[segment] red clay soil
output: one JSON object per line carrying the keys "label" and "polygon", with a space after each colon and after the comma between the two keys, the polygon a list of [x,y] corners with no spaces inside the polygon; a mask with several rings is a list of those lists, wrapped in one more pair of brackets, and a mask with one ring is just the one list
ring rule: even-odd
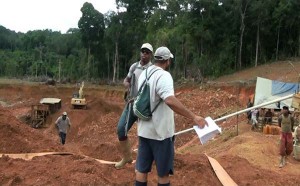
{"label": "red clay soil", "polygon": [[[79,90],[75,86],[67,85],[48,86],[40,84],[12,83],[0,83],[0,153],[70,152],[74,155],[51,155],[36,157],[31,160],[13,159],[6,156],[0,157],[0,185],[133,185],[135,177],[134,168],[135,164],[126,165],[124,169],[116,170],[113,165],[102,164],[95,160],[118,161],[121,157],[117,149],[118,143],[116,132],[116,124],[124,106],[123,96],[124,90],[119,87],[98,86],[86,85],[84,92],[88,101],[88,110],[71,109],[70,101],[72,93]],[[265,135],[260,132],[252,132],[243,114],[238,117],[233,117],[218,123],[223,129],[223,134],[204,145],[200,145],[199,140],[194,131],[176,136],[175,175],[170,177],[172,185],[222,185],[216,176],[205,155],[206,154],[216,159],[238,185],[300,185],[300,163],[290,156],[287,165],[283,169],[278,168],[279,157],[278,152],[278,135]],[[254,85],[207,85],[185,85],[176,87],[176,95],[185,105],[196,113],[214,118],[220,117],[244,109],[248,99],[254,92]],[[62,107],[59,111],[48,116],[46,124],[42,128],[36,129],[32,128],[26,123],[30,114],[30,106],[39,102],[40,98],[51,97],[62,99]],[[64,146],[60,145],[54,122],[63,111],[67,111],[72,123],[71,129],[67,136],[67,140]],[[191,121],[175,114],[176,130],[179,131],[192,127]],[[136,125],[134,125],[129,134],[134,150],[137,146]],[[149,185],[157,185],[155,165],[149,176]],[[133,156],[137,156],[133,150]]]}

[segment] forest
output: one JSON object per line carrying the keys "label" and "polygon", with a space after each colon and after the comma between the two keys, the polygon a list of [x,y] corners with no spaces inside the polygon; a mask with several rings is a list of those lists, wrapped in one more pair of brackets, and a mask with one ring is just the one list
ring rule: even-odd
{"label": "forest", "polygon": [[78,28],[71,28],[65,33],[49,30],[33,30],[23,33],[13,31],[0,25],[0,77],[11,78],[30,78],[34,80],[42,78],[52,78],[58,81],[68,80],[73,81],[83,80],[97,82],[117,83],[125,77],[131,64],[139,60],[140,54],[140,46],[147,41],[155,48],[162,46],[167,46],[175,56],[169,69],[175,80],[183,79],[192,79],[200,82],[208,78],[214,78],[259,65],[276,61],[299,57],[300,53],[300,0],[295,0],[148,0],[116,0],[117,12],[111,11],[103,14],[96,10],[92,4],[87,2],[82,5],[81,9],[82,15],[78,22]]}

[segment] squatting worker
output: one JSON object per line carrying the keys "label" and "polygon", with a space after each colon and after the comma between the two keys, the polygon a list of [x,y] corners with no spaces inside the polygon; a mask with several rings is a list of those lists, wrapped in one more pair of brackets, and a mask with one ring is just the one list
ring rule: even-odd
{"label": "squatting worker", "polygon": [[125,87],[128,91],[126,100],[127,102],[118,123],[117,128],[117,133],[120,145],[119,149],[122,155],[122,160],[118,162],[114,165],[118,169],[122,168],[126,163],[131,163],[132,161],[131,148],[129,140],[127,134],[131,127],[132,127],[133,123],[137,121],[137,117],[133,114],[133,98],[137,96],[138,89],[137,88],[137,82],[139,77],[143,70],[152,65],[151,60],[152,55],[153,51],[153,47],[148,43],[144,43],[140,49],[140,61],[136,62],[137,63],[132,64],[126,77],[123,83]]}
{"label": "squatting worker", "polygon": [[[160,69],[153,74],[149,80],[150,87],[151,107],[152,109],[162,98],[162,100],[152,115],[152,117],[149,121],[139,120],[137,128],[138,132],[139,143],[136,167],[136,178],[135,185],[140,186],[147,185],[147,177],[152,168],[153,161],[155,161],[158,178],[158,185],[170,185],[169,175],[173,174],[174,148],[174,136],[175,130],[174,115],[173,111],[192,120],[202,129],[207,124],[203,118],[203,117],[196,115],[186,108],[174,95],[173,79],[170,73],[166,71],[170,65],[173,55],[167,47],[159,47],[155,52],[154,57],[155,61],[154,64],[147,69],[147,73],[151,74],[155,69]],[[146,71],[142,71],[138,82],[139,88],[144,81]]]}
{"label": "squatting worker", "polygon": [[287,106],[283,106],[282,113],[279,117],[278,119],[278,123],[279,127],[281,127],[280,146],[280,153],[281,159],[280,157],[279,167],[282,168],[286,163],[286,156],[290,155],[292,153],[293,149],[293,139],[292,132],[295,130],[293,129],[294,123],[294,119],[290,112],[288,107]]}
{"label": "squatting worker", "polygon": [[63,112],[62,116],[58,117],[58,118],[55,123],[57,128],[58,128],[59,132],[60,139],[62,144],[64,145],[65,143],[67,133],[71,126],[71,123],[69,117],[67,116],[67,112]]}

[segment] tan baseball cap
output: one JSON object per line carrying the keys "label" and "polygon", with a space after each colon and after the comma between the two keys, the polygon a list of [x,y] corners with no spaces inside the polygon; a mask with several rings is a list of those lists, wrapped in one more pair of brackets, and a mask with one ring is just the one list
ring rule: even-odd
{"label": "tan baseball cap", "polygon": [[154,56],[155,60],[166,60],[170,58],[171,58],[175,57],[173,55],[168,48],[163,46],[163,47],[156,48],[158,49],[156,50]]}
{"label": "tan baseball cap", "polygon": [[147,43],[144,43],[141,47],[141,49],[147,49],[151,51],[152,52],[153,52],[153,48],[151,44]]}

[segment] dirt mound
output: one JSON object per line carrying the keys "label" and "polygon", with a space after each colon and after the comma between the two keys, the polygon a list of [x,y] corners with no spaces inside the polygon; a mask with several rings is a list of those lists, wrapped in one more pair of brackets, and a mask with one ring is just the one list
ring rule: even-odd
{"label": "dirt mound", "polygon": [[0,106],[0,151],[2,153],[20,153],[37,152],[58,151],[62,151],[62,149],[51,137],[46,134],[44,134],[19,121],[9,110],[4,108]]}
{"label": "dirt mound", "polygon": [[279,160],[279,135],[266,135],[259,132],[252,132],[248,123],[242,122],[237,131],[237,127],[227,128],[220,137],[219,135],[213,142],[200,146],[198,145],[199,141],[198,139],[194,141],[184,148],[179,149],[181,153],[185,154],[189,152],[193,154],[200,154],[204,152],[213,157],[215,157],[232,178],[234,180],[240,185],[284,185],[288,183],[292,185],[297,185],[300,183],[300,179],[298,176],[300,173],[300,162],[295,160],[292,156],[288,156],[286,168],[282,169],[278,168]]}
{"label": "dirt mound", "polygon": [[290,59],[292,60],[284,61],[279,61],[265,64],[254,67],[247,69],[245,69],[236,73],[220,77],[213,82],[217,82],[232,83],[236,82],[251,83],[255,83],[256,77],[268,78],[269,79],[281,81],[286,82],[298,82],[299,80],[300,66],[300,60],[298,59]]}

